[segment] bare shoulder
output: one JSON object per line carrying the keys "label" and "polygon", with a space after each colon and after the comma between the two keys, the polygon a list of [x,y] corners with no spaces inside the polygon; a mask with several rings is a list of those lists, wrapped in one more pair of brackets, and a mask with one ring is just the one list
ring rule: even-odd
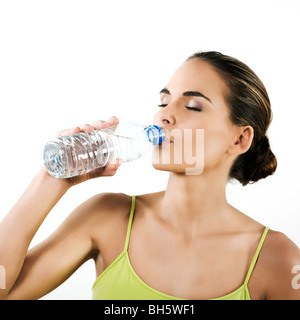
{"label": "bare shoulder", "polygon": [[99,230],[102,226],[106,227],[109,225],[123,221],[127,222],[130,210],[131,205],[132,197],[126,194],[122,193],[101,193],[91,198],[84,202],[81,206],[81,210],[83,218],[87,221],[90,226],[92,231],[93,226]]}
{"label": "bare shoulder", "polygon": [[108,212],[115,213],[119,212],[120,208],[121,210],[125,207],[131,202],[132,197],[126,194],[122,193],[100,193],[87,200],[83,205],[86,207],[88,207],[91,211],[93,213],[101,214],[101,212],[106,213]]}
{"label": "bare shoulder", "polygon": [[300,264],[300,251],[296,244],[284,234],[284,233],[272,230],[269,230],[268,235],[266,238],[264,246],[264,255],[266,259],[274,264],[274,269],[283,270],[287,268],[291,271],[291,267],[296,264]]}
{"label": "bare shoulder", "polygon": [[94,258],[98,260],[103,260],[106,265],[110,264],[123,250],[124,246],[132,201],[132,197],[123,193],[101,193],[89,199],[84,203],[82,204],[83,208],[81,215],[82,222],[85,226],[85,231],[89,236],[93,244],[93,249],[96,254]]}
{"label": "bare shoulder", "polygon": [[293,299],[300,300],[300,288],[297,289],[293,284],[295,266],[300,266],[300,251],[296,244],[287,237],[284,233],[271,230],[270,229],[266,238],[260,256],[260,265],[263,266],[263,270],[265,286],[266,298],[271,300]]}
{"label": "bare shoulder", "polygon": [[94,196],[84,202],[77,207],[73,211],[62,225],[63,231],[65,233],[73,233],[76,229],[80,235],[90,239],[94,244],[93,251],[98,250],[99,244],[101,239],[109,236],[109,233],[118,233],[118,231],[123,230],[127,224],[131,205],[131,196],[121,193],[102,193]]}

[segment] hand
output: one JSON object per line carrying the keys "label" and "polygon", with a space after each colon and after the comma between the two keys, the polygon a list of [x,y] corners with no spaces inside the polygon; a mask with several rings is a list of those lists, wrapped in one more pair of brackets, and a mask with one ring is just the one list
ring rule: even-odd
{"label": "hand", "polygon": [[[65,183],[70,187],[91,179],[96,178],[103,176],[113,176],[121,164],[121,159],[116,159],[107,165],[107,166],[96,169],[85,174],[69,178],[63,179],[58,179]],[[86,124],[73,128],[60,131],[57,136],[69,135],[82,132],[89,133],[93,132],[94,130],[98,130],[105,129],[111,126],[119,123],[119,119],[113,116],[114,117],[110,117],[108,121],[99,120],[90,124]]]}

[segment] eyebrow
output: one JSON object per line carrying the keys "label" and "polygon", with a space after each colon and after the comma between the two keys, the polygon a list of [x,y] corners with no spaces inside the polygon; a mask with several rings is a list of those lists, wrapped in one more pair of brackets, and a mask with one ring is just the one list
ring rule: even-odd
{"label": "eyebrow", "polygon": [[[183,96],[195,96],[202,97],[209,101],[212,105],[212,101],[206,96],[200,92],[198,91],[187,91],[183,93]],[[164,93],[169,95],[171,94],[169,90],[167,88],[163,88],[160,92],[160,94]]]}

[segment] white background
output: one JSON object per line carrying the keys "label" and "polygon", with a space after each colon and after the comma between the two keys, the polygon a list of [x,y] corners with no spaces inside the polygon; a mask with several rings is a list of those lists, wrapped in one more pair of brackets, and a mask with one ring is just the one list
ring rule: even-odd
{"label": "white background", "polygon": [[[300,247],[299,160],[300,156],[299,145],[299,84],[300,65],[299,60],[300,0],[217,1],[169,0],[136,1],[132,0],[99,1],[31,0],[26,1],[2,0],[0,4],[0,79],[1,141],[0,154],[1,182],[0,220],[5,216],[42,165],[42,152],[45,142],[53,137],[59,130],[115,115],[122,121],[135,120],[147,124],[151,123],[159,101],[158,93],[178,66],[190,55],[199,50],[216,50],[235,57],[249,65],[263,81],[269,93],[272,104],[274,119],[269,131],[271,146],[278,159],[278,169],[275,175],[245,188],[238,184],[228,185],[228,202],[260,222],[284,233]],[[129,194],[138,194],[164,190],[167,181],[168,173],[155,171],[151,165],[151,154],[131,163],[123,164],[115,177],[89,181],[70,190],[49,215],[32,242],[33,246],[52,233],[73,209],[88,198],[100,192],[123,192]],[[45,297],[45,299],[90,299],[95,273],[93,264],[90,260],[60,287]]]}

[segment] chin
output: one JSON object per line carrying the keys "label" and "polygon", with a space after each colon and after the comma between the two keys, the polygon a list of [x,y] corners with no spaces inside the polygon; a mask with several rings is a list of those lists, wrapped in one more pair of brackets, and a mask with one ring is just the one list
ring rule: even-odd
{"label": "chin", "polygon": [[198,161],[194,161],[194,163],[190,164],[188,164],[183,161],[178,161],[179,159],[175,159],[175,157],[170,157],[170,154],[166,157],[164,153],[159,151],[158,149],[157,149],[153,151],[152,156],[152,165],[154,169],[158,170],[171,172],[184,174],[185,175],[198,175],[202,174],[204,167],[204,161],[202,158]]}
{"label": "chin", "polygon": [[172,165],[162,164],[152,163],[153,168],[157,170],[164,171],[172,172],[174,173],[181,174],[187,176],[199,176],[201,175],[203,171],[203,167],[198,166],[194,166]]}
{"label": "chin", "polygon": [[170,153],[165,152],[165,150],[160,147],[158,148],[153,148],[152,157],[152,165],[154,169],[163,171],[176,172],[183,172],[184,170],[183,165],[181,164],[174,164],[174,158],[170,157]]}
{"label": "chin", "polygon": [[182,172],[182,174],[185,170],[181,168],[178,168],[178,165],[165,164],[153,163],[152,164],[153,168],[157,170],[164,171],[175,172],[179,173]]}

